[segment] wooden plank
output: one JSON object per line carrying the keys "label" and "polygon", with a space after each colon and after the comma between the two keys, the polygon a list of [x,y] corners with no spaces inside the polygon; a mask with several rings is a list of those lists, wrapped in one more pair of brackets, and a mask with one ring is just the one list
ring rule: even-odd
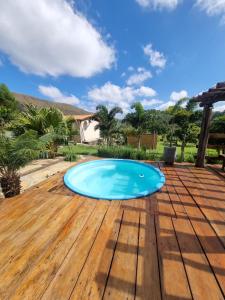
{"label": "wooden plank", "polygon": [[[81,241],[81,237],[83,237],[82,244],[83,245],[82,249],[85,249],[84,245],[88,246],[88,240],[90,241],[93,237],[93,233],[96,233],[106,212],[108,206],[104,205],[97,205],[93,212],[92,209],[87,212],[87,207],[83,206],[81,207],[80,212],[72,217],[55,240],[42,255],[34,267],[24,279],[13,294],[11,298],[14,299],[40,299],[48,287],[51,282],[59,271],[59,274],[64,274],[63,270],[65,270],[63,266],[67,266],[71,271],[74,267],[73,264],[83,260],[82,254],[78,248],[78,257],[76,257],[76,261],[73,260],[71,254],[76,254],[76,247],[73,248],[74,245],[79,246],[76,242],[77,240]],[[61,291],[67,288],[69,282],[73,282],[73,278],[58,276]],[[60,297],[56,299],[64,299]],[[90,234],[90,239],[87,238]],[[67,263],[69,259],[69,264]]]}
{"label": "wooden plank", "polygon": [[[85,266],[84,266],[94,243],[96,236],[101,228],[103,222],[109,222],[108,216],[110,215],[112,219],[112,210],[110,210],[107,217],[107,213],[108,205],[103,205],[99,203],[93,216],[88,222],[80,235],[73,245],[70,251],[66,257],[64,261],[59,270],[46,291],[42,299],[68,299],[71,295],[79,277],[80,273]],[[65,278],[62,285],[61,278]],[[86,280],[89,278],[89,274],[85,274],[87,275]]]}
{"label": "wooden plank", "polygon": [[202,250],[197,239],[195,234],[189,222],[190,221],[179,219],[173,219],[173,222],[181,251],[190,285],[192,293],[194,299],[205,300],[212,300],[216,299],[220,300],[224,299],[223,295],[212,272],[205,255]]}
{"label": "wooden plank", "polygon": [[[1,243],[5,243],[7,239],[13,239],[13,235],[15,238],[18,234],[22,233],[26,230],[26,226],[30,228],[36,224],[39,225],[39,223],[41,223],[42,218],[43,218],[56,209],[62,206],[67,204],[69,198],[63,197],[60,199],[57,197],[47,197],[50,195],[47,193],[45,193],[38,197],[43,199],[39,206],[33,208],[29,210],[29,213],[25,213],[22,217],[16,219],[11,222],[8,222],[4,221],[2,225],[1,223],[1,228],[5,225],[3,230],[0,233],[0,249],[1,247]],[[2,219],[0,222],[2,223]]]}
{"label": "wooden plank", "polygon": [[[28,196],[23,195],[21,198],[21,204],[19,198],[17,198],[18,203],[20,204],[13,206],[9,205],[9,207],[6,206],[4,210],[2,211],[2,215],[0,212],[0,222],[1,224],[0,229],[0,233],[6,231],[13,224],[19,220],[19,218],[23,219],[25,214],[29,211],[33,209],[39,209],[41,205],[45,204],[44,203],[43,198],[40,194],[36,193],[32,193]],[[44,198],[45,196],[46,201],[48,201],[47,198],[46,193],[44,193]]]}
{"label": "wooden plank", "polygon": [[84,203],[80,208],[75,201],[71,201],[60,213],[53,217],[46,227],[44,227],[18,249],[17,254],[12,256],[2,269],[0,275],[0,297],[7,298],[6,295],[14,292],[16,288],[33,267],[37,272],[37,261],[42,254],[45,253],[45,249],[52,249],[52,245],[56,245],[57,240],[59,244],[68,238],[69,238],[70,243],[74,236],[71,237],[74,227],[72,226],[77,217],[77,222],[75,228],[75,233],[79,233],[82,228],[80,228],[84,223],[86,219],[94,208],[88,203]]}
{"label": "wooden plank", "polygon": [[139,214],[137,211],[133,211],[125,210],[123,218],[120,232],[113,259],[111,268],[108,279],[106,288],[103,299],[107,299],[108,300],[112,299],[114,300],[125,299],[129,300],[134,298],[136,283],[137,256],[138,246],[139,220]]}
{"label": "wooden plank", "polygon": [[156,199],[158,204],[158,212],[161,216],[162,215],[170,217],[175,217],[176,215],[176,214],[173,207],[169,196],[167,190],[166,186],[164,185],[162,188],[161,192],[156,193],[155,196]]}
{"label": "wooden plank", "polygon": [[[39,231],[43,231],[47,227],[49,222],[50,222],[66,208],[66,206],[72,206],[69,202],[70,198],[64,196],[60,199],[56,199],[53,196],[52,203],[47,207],[43,207],[46,209],[42,212],[36,213],[38,214],[34,216],[26,213],[25,217],[31,217],[29,218],[24,218],[28,221],[19,227],[12,228],[12,230],[8,230],[5,234],[1,234],[1,240],[0,247],[2,250],[0,253],[0,268],[1,268],[8,263],[15,257],[18,255],[18,249],[23,248],[26,243],[28,244],[32,242],[35,237],[40,235]],[[77,205],[81,205],[80,201]],[[7,254],[10,253],[10,256]]]}
{"label": "wooden plank", "polygon": [[171,218],[159,215],[156,219],[156,224],[158,251],[159,262],[161,283],[161,291],[163,299],[193,299],[190,291],[188,282],[182,259],[181,255],[175,234]]}
{"label": "wooden plank", "polygon": [[169,196],[172,205],[177,217],[186,215],[186,212],[182,203],[177,195],[177,194],[173,185],[173,181],[175,174],[175,172],[169,174],[170,169],[168,168],[164,168],[161,170],[165,173],[166,177],[166,184],[165,186]]}
{"label": "wooden plank", "polygon": [[[190,185],[189,185],[187,180],[181,175],[180,174],[180,170],[177,169],[177,175],[178,173],[180,179],[183,184],[187,189],[192,196],[195,202],[209,222],[217,234],[219,238],[225,247],[225,225],[224,218],[219,208],[211,205],[211,202],[214,200],[210,201],[208,199],[203,196],[201,196],[202,191],[201,189],[196,187],[194,188],[190,188]],[[198,183],[194,182],[195,186]],[[190,174],[191,177],[194,174]],[[196,177],[194,177],[195,179],[196,180]],[[222,198],[221,201],[223,201]]]}
{"label": "wooden plank", "polygon": [[[90,252],[83,268],[76,283],[75,287],[69,299],[86,300],[98,299],[100,296],[100,291],[98,283],[96,280],[96,274],[98,273],[99,265],[101,264],[102,256],[104,252],[106,247],[114,249],[114,243],[109,239],[112,231],[116,223],[120,222],[120,218],[121,210],[119,209],[120,203],[119,201],[113,201],[105,217],[103,224],[102,224],[93,246]],[[47,292],[44,299],[51,299],[51,295],[53,299],[58,299],[58,293],[51,294]],[[66,299],[66,293],[60,294],[61,298]],[[73,267],[77,268],[75,263]],[[74,278],[73,274],[70,278]],[[77,255],[80,254],[76,251]],[[119,217],[119,219],[116,218]]]}
{"label": "wooden plank", "polygon": [[215,232],[201,211],[196,205],[193,199],[185,188],[180,181],[176,180],[174,184],[176,185],[175,189],[183,204],[188,215],[190,221],[206,255],[216,277],[225,296],[225,251],[223,246]]}
{"label": "wooden plank", "polygon": [[160,278],[158,266],[158,258],[155,231],[154,216],[146,213],[141,213],[140,218],[140,231],[139,236],[138,255],[137,276],[136,293],[135,300],[143,300],[152,299],[156,300],[161,299],[160,282]]}

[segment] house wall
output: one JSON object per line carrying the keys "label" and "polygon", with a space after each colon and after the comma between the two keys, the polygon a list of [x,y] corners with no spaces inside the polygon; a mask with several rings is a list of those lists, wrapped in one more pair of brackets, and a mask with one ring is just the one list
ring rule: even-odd
{"label": "house wall", "polygon": [[81,121],[80,126],[80,130],[81,142],[93,142],[97,141],[100,137],[100,132],[99,130],[95,130],[95,126],[99,123],[97,121],[91,120],[83,120],[85,121]]}

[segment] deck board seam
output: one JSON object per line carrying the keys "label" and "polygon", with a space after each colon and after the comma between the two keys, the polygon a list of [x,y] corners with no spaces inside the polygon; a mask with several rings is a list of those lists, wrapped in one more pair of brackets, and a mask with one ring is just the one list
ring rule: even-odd
{"label": "deck board seam", "polygon": [[190,192],[188,188],[185,184],[183,180],[179,175],[178,173],[178,177],[181,182],[187,191],[189,195],[192,199],[194,202],[196,206],[201,212],[207,222],[214,232],[218,239],[224,249],[225,249],[225,246],[218,235],[216,231],[212,225],[210,221],[207,217],[202,209],[199,205],[194,198],[194,197]]}
{"label": "deck board seam", "polygon": [[155,215],[153,216],[154,220],[154,229],[155,233],[156,247],[157,260],[158,268],[159,283],[160,289],[160,296],[162,300],[163,298],[162,285],[161,278],[162,274],[160,266],[160,260],[159,262],[160,258],[159,251],[158,239],[156,225],[156,217]]}
{"label": "deck board seam", "polygon": [[180,254],[184,269],[187,281],[189,288],[189,289],[192,299],[194,299],[193,293],[191,287],[191,286],[188,275],[186,268],[186,267],[182,253],[179,242],[176,230],[174,224],[173,218],[171,218],[171,220],[173,228],[177,243]]}
{"label": "deck board seam", "polygon": [[[94,238],[92,243],[91,244],[90,248],[85,259],[82,267],[77,277],[77,280],[75,282],[73,289],[72,289],[70,294],[68,298],[68,300],[72,298],[73,292],[76,286],[80,276],[83,270],[87,260],[95,243],[97,237],[105,219],[107,213],[110,207],[110,205],[109,205],[106,210],[103,217],[99,227]],[[73,247],[72,245],[71,249]]]}
{"label": "deck board seam", "polygon": [[140,225],[141,217],[141,213],[139,213],[139,218],[138,233],[137,249],[136,258],[136,267],[135,282],[134,297],[134,299],[136,299],[137,293],[137,284],[138,268],[138,259],[140,251],[139,249],[140,241]]}
{"label": "deck board seam", "polygon": [[[76,241],[81,234],[83,230],[83,229],[89,220],[89,218],[88,218],[86,222],[83,224],[82,228],[69,249],[63,259],[61,263],[58,268],[57,272],[55,272],[55,276],[49,282],[49,283],[43,292],[40,296],[39,299],[42,299],[44,295],[51,283],[54,279],[54,278],[63,264],[66,258],[73,246]],[[65,222],[64,226],[61,227],[60,232],[70,221],[76,213],[78,209],[82,206],[83,206],[83,203],[81,203],[76,210],[72,216]],[[93,214],[95,210],[96,206],[95,204],[89,214],[89,217]],[[40,256],[39,258],[43,255],[45,251]],[[55,240],[54,238],[54,241],[52,241],[53,244]]]}
{"label": "deck board seam", "polygon": [[101,299],[103,300],[104,299],[107,286],[111,270],[114,259],[115,254],[116,250],[119,237],[121,229],[124,216],[124,210],[123,208],[122,216],[121,216],[119,228],[117,237],[115,245],[113,250],[113,254],[111,260],[110,265],[107,276],[105,283],[105,286],[102,294],[102,298]]}

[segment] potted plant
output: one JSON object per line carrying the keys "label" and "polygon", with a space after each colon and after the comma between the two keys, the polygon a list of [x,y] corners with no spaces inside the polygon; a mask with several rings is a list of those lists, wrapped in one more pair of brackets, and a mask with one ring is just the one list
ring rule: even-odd
{"label": "potted plant", "polygon": [[16,138],[12,138],[6,137],[3,132],[0,136],[0,182],[4,196],[7,198],[15,196],[20,193],[21,187],[19,169],[27,164],[31,160],[37,157],[39,153],[40,145],[36,133],[32,131],[33,132],[27,132]]}
{"label": "potted plant", "polygon": [[167,139],[169,142],[169,146],[165,146],[164,149],[164,158],[165,164],[172,165],[174,164],[176,157],[176,146],[173,146],[174,138],[174,133],[176,129],[176,124],[173,123],[168,125],[169,130],[167,135]]}

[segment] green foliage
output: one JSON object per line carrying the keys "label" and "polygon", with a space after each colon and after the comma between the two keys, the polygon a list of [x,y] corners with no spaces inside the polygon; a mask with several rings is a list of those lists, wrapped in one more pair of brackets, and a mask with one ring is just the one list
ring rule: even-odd
{"label": "green foliage", "polygon": [[167,113],[165,111],[161,111],[153,109],[151,110],[147,110],[146,113],[146,117],[147,125],[146,123],[147,131],[151,133],[156,133],[161,135],[166,133],[171,116]]}
{"label": "green foliage", "polygon": [[225,114],[223,115],[222,115],[215,117],[212,121],[211,127],[210,128],[210,132],[215,133],[225,133]]}
{"label": "green foliage", "polygon": [[0,126],[2,127],[4,126],[15,118],[17,110],[18,110],[18,104],[15,98],[8,88],[5,84],[0,84]]}
{"label": "green foliage", "polygon": [[47,108],[46,107],[40,108],[35,107],[37,106],[30,105],[26,105],[25,107],[25,111],[19,116],[18,121],[14,123],[14,126],[15,130],[19,128],[20,128],[19,132],[29,130],[33,130],[37,132],[39,136],[46,134],[50,129],[51,128],[57,128],[63,121],[63,115],[61,111],[55,108],[51,107]]}
{"label": "green foliage", "polygon": [[3,176],[7,173],[16,171],[27,164],[31,160],[38,157],[38,155],[42,147],[42,145],[38,139],[37,134],[33,131],[29,131],[24,134],[16,138],[8,138],[3,135],[4,134],[0,135],[0,175]]}
{"label": "green foliage", "polygon": [[128,113],[125,117],[123,121],[126,123],[131,125],[135,134],[138,138],[138,146],[139,150],[141,146],[140,139],[141,141],[141,135],[147,131],[148,129],[148,120],[146,112],[140,102],[136,102],[130,107],[135,110],[133,111],[135,112]]}
{"label": "green foliage", "polygon": [[98,156],[108,158],[130,159],[139,160],[154,160],[159,159],[159,154],[156,152],[148,152],[144,150],[139,150],[131,147],[127,147],[116,146],[112,147],[100,147],[98,150]]}
{"label": "green foliage", "polygon": [[79,155],[97,155],[97,147],[95,146],[76,145],[75,145],[69,145],[67,146],[63,146],[58,149],[58,153],[61,155],[65,156],[69,151],[72,151],[74,154]]}
{"label": "green foliage", "polygon": [[113,138],[119,131],[120,130],[118,121],[114,118],[118,113],[122,113],[122,109],[118,107],[115,107],[110,110],[108,110],[106,106],[102,105],[98,105],[96,108],[97,112],[96,113],[93,117],[93,119],[97,121],[98,123],[95,127],[96,131],[98,129],[100,130],[100,134],[104,141],[106,141],[107,145],[111,145],[112,143]]}
{"label": "green foliage", "polygon": [[[196,110],[196,104],[193,100],[189,100],[185,98],[177,102],[174,106],[167,109],[167,113],[171,114],[170,124],[168,132],[167,137],[170,143],[170,146],[172,146],[172,143],[175,139],[181,142],[181,161],[184,161],[185,157],[185,153],[184,153],[187,143],[196,143],[198,136],[200,132],[200,126],[199,128],[201,112]],[[183,106],[186,102],[186,106],[184,108]]]}
{"label": "green foliage", "polygon": [[79,131],[77,126],[76,121],[73,117],[67,117],[65,121],[67,126],[68,132],[68,136],[69,140],[73,140],[72,139],[74,136],[79,134]]}
{"label": "green foliage", "polygon": [[76,161],[77,159],[77,155],[72,146],[67,146],[66,151],[64,148],[63,157],[64,155],[64,160],[67,161]]}

